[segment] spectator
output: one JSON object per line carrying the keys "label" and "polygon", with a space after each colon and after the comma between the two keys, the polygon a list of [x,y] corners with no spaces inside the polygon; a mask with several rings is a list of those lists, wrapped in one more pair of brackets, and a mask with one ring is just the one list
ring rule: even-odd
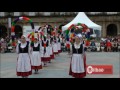
{"label": "spectator", "polygon": [[118,42],[118,50],[120,53],[120,42]]}
{"label": "spectator", "polygon": [[104,51],[105,45],[103,41],[100,42],[100,46],[102,53]]}
{"label": "spectator", "polygon": [[5,53],[6,49],[6,41],[2,41],[1,44],[1,52]]}
{"label": "spectator", "polygon": [[90,45],[91,47],[91,51],[96,51],[96,47],[95,42],[96,41],[92,40]]}
{"label": "spectator", "polygon": [[120,36],[118,36],[117,40],[118,38],[118,42],[120,42]]}
{"label": "spectator", "polygon": [[118,49],[117,51],[118,47],[117,40],[114,39],[113,46],[113,52],[116,51],[117,53]]}
{"label": "spectator", "polygon": [[4,38],[1,38],[1,42],[4,42]]}
{"label": "spectator", "polygon": [[98,42],[94,43],[96,44],[96,47],[97,51],[100,51],[100,43]]}
{"label": "spectator", "polygon": [[112,45],[109,39],[106,44],[107,50],[107,52],[111,52],[111,49]]}

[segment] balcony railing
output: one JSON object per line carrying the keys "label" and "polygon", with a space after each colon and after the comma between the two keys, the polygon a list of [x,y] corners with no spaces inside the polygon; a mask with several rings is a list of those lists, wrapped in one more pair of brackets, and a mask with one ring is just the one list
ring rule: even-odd
{"label": "balcony railing", "polygon": [[[17,12],[15,15],[15,12],[0,12],[0,17],[7,17],[12,16],[10,17],[23,16],[28,16],[32,17],[37,16],[42,16],[47,17],[45,16],[49,17],[48,16],[50,17],[55,16],[75,16],[79,13],[77,12],[30,12],[32,13],[28,12]],[[91,16],[96,15],[107,15],[105,16],[110,15],[120,15],[120,12],[85,12],[86,14]]]}

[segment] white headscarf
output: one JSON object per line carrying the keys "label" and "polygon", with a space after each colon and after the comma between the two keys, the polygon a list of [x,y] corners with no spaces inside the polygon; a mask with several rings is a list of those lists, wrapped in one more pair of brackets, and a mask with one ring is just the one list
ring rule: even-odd
{"label": "white headscarf", "polygon": [[21,35],[26,39],[27,39],[26,35]]}
{"label": "white headscarf", "polygon": [[81,34],[77,34],[76,37],[82,38],[82,35]]}

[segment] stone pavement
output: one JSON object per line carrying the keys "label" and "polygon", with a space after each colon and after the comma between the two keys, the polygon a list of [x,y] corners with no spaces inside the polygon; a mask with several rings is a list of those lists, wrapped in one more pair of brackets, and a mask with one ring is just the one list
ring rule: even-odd
{"label": "stone pavement", "polygon": [[[87,74],[86,78],[120,78],[120,64],[119,66],[120,62],[119,61],[120,57],[120,53],[116,52],[112,53],[114,52],[87,52],[87,64],[89,65],[93,64],[91,65],[113,65],[113,75],[91,75]],[[66,54],[68,53],[62,53],[58,56],[56,56],[56,57],[53,61],[52,59],[52,63],[49,63],[47,67],[43,67],[43,69],[41,70],[39,70],[39,74],[34,74],[34,70],[33,73],[29,78],[74,78],[70,76],[69,75],[70,58],[70,56]],[[4,53],[6,54],[1,54],[0,56],[1,60],[0,61],[0,78],[20,78],[16,76],[16,66],[17,60],[16,60],[18,55],[15,53]]]}

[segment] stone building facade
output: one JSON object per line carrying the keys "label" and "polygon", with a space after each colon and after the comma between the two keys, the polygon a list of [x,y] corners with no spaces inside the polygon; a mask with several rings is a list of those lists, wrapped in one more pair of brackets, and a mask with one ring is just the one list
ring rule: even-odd
{"label": "stone building facade", "polygon": [[[2,33],[1,36],[11,35],[10,34],[10,30],[8,26],[8,18],[9,18],[13,19],[10,21],[14,21],[15,19],[16,18],[20,16],[26,16],[30,18],[33,22],[35,26],[41,26],[47,24],[59,26],[62,24],[66,24],[68,23],[75,18],[78,12],[0,12],[0,29]],[[102,37],[111,36],[115,36],[119,34],[120,34],[120,12],[85,12],[90,19],[97,24],[101,25],[102,27]],[[17,22],[17,23],[15,27],[17,29],[16,32],[22,34],[23,30],[22,32],[23,26],[29,25],[27,26],[31,25],[28,22],[24,21],[21,21]]]}

